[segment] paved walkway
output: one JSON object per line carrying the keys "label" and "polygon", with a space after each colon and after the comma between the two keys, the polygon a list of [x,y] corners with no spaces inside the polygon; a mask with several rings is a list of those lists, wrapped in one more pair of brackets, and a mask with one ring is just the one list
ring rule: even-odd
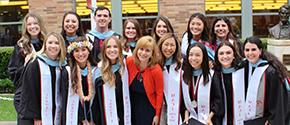
{"label": "paved walkway", "polygon": [[0,125],[17,125],[17,122],[15,121],[0,121]]}

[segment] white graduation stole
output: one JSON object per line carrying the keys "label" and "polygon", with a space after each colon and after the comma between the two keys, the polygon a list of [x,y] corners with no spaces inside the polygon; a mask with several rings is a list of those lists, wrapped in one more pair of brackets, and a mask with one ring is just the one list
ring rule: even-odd
{"label": "white graduation stole", "polygon": [[[248,88],[246,98],[246,105],[245,107],[246,111],[245,116],[245,120],[251,120],[256,118],[257,102],[264,102],[264,100],[258,100],[258,95],[259,87],[262,76],[269,65],[267,65],[260,67],[256,67],[256,68],[252,75],[251,76],[251,71],[249,71],[248,84]],[[249,68],[251,68],[250,66]]]}
{"label": "white graduation stole", "polygon": [[244,123],[244,109],[245,103],[244,98],[245,100],[245,95],[244,76],[244,69],[240,69],[233,73],[232,77],[233,81],[233,86],[234,108],[234,124],[237,125],[243,125]]}
{"label": "white graduation stole", "polygon": [[[240,69],[232,73],[232,77],[233,95],[227,95],[233,97],[233,103],[234,111],[233,109],[234,114],[232,115],[234,115],[233,119],[234,125],[244,125],[244,111],[243,109],[245,105],[245,100],[244,102],[245,97],[244,78],[244,69]],[[224,121],[223,122],[224,125],[226,125],[227,112],[226,108],[225,108],[226,112]],[[222,82],[224,93],[225,93],[224,80],[222,76]],[[228,107],[227,106],[226,97],[225,98],[225,107]],[[223,95],[227,96],[225,94]]]}
{"label": "white graduation stole", "polygon": [[[41,77],[41,110],[42,124],[45,125],[52,125],[53,123],[53,116],[52,111],[53,113],[52,94],[52,85],[50,69],[48,65],[42,61],[38,59],[37,58],[39,65]],[[59,67],[56,67],[56,88],[55,95],[56,109],[54,121],[54,124],[60,124],[61,112],[61,98],[59,94],[60,92],[60,71]]]}
{"label": "white graduation stole", "polygon": [[[119,125],[119,122],[117,112],[117,106],[115,90],[115,84],[114,86],[110,86],[109,83],[106,82],[103,86],[103,92],[105,116],[106,123],[112,125]],[[131,125],[131,109],[129,92],[129,88],[128,83],[129,85],[128,78],[128,72],[126,66],[122,75],[122,84],[123,96],[124,114],[124,124],[127,125]]]}
{"label": "white graduation stole", "polygon": [[[129,88],[129,82],[128,77],[129,79],[128,72],[126,65],[125,65],[122,78],[122,83],[123,97],[124,113],[124,124],[127,125],[131,125],[131,105],[130,101]],[[124,64],[126,64],[125,58],[124,60]]]}
{"label": "white graduation stole", "polygon": [[[71,78],[71,74],[70,70],[71,71],[69,66],[66,66],[66,69],[68,73],[69,83],[67,103],[66,107],[67,111],[66,120],[66,125],[77,125],[78,123],[78,113],[79,103],[80,99],[78,94],[76,93],[75,92],[72,87]],[[96,67],[92,68],[92,73],[97,69]],[[92,105],[93,101],[91,101],[90,102],[90,108]],[[92,100],[94,99],[94,93],[91,99]],[[93,79],[93,86],[92,86],[93,88],[95,84]],[[93,74],[92,75],[93,77]]]}
{"label": "white graduation stole", "polygon": [[30,44],[32,51],[32,53],[35,53],[36,51],[32,43]]}
{"label": "white graduation stole", "polygon": [[104,103],[104,107],[105,113],[106,124],[114,125],[118,125],[119,124],[117,113],[117,109],[115,89],[115,84],[114,86],[110,86],[109,83],[106,82],[103,86]]}
{"label": "white graduation stole", "polygon": [[66,120],[66,125],[77,125],[78,123],[78,115],[79,99],[79,95],[76,93],[74,91],[72,87],[71,77],[70,68],[71,67],[67,66],[66,67],[68,73],[69,83],[67,104],[66,111],[67,111]]}
{"label": "white graduation stole", "polygon": [[180,114],[179,110],[180,106],[180,80],[181,80],[180,76],[181,72],[181,68],[177,71],[175,70],[176,64],[175,62],[174,64],[170,66],[169,72],[167,72],[166,68],[163,72],[164,84],[164,95],[166,99],[167,103],[167,114],[163,114],[166,115],[167,115],[167,124],[170,125],[179,125],[180,119]]}
{"label": "white graduation stole", "polygon": [[190,117],[194,118],[201,122],[205,124],[210,112],[210,92],[212,77],[213,72],[214,71],[210,70],[209,80],[207,84],[205,86],[203,82],[203,77],[202,75],[198,76],[197,80],[198,79],[201,79],[196,81],[200,83],[196,83],[195,85],[198,85],[198,89],[197,94],[198,92],[197,101],[198,115],[196,112],[190,98],[189,93],[189,89],[187,84],[183,81],[182,84],[182,89],[183,93],[184,101],[186,107],[190,112]]}

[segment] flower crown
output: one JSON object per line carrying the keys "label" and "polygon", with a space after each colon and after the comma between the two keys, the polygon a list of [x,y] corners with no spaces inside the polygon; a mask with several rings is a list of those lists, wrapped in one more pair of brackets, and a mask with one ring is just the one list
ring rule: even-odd
{"label": "flower crown", "polygon": [[93,47],[92,43],[89,43],[91,42],[84,40],[86,41],[72,42],[67,48],[67,52],[70,53],[75,49],[77,48],[86,47],[90,50],[88,51],[91,51]]}

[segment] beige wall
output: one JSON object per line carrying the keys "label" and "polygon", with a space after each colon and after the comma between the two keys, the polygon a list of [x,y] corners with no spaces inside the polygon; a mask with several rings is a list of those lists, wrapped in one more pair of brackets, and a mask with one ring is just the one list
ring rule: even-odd
{"label": "beige wall", "polygon": [[168,17],[175,31],[178,35],[178,36],[180,39],[182,34],[185,30],[186,32],[187,23],[189,19],[189,18],[193,13],[198,12],[205,13],[205,0],[160,0],[159,11],[160,11],[160,15]]}
{"label": "beige wall", "polygon": [[61,29],[62,21],[63,14],[68,11],[72,11],[73,9],[73,4],[72,0],[30,0],[28,1],[29,5],[29,12],[33,12],[39,14],[43,19],[45,23],[45,27],[46,27],[48,32],[52,32],[52,31],[60,33]]}

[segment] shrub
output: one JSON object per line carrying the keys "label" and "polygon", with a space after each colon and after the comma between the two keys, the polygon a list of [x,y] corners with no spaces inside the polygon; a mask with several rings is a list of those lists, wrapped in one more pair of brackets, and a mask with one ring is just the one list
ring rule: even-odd
{"label": "shrub", "polygon": [[0,79],[0,93],[13,93],[15,89],[14,85],[12,81],[10,79],[6,78],[7,79]]}
{"label": "shrub", "polygon": [[7,68],[10,57],[11,56],[13,51],[13,47],[0,47],[0,58],[1,56],[0,61],[0,93],[12,93],[14,90],[14,86],[13,82],[9,79],[10,77],[7,71]]}
{"label": "shrub", "polygon": [[0,61],[0,79],[1,79],[9,78],[8,71],[7,73],[7,68],[10,57],[11,56],[13,51],[13,47],[0,47],[0,58],[1,56]]}

